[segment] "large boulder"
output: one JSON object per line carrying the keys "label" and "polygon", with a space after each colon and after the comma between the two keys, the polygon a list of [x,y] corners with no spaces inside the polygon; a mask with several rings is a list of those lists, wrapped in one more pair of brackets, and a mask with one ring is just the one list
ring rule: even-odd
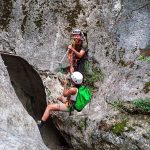
{"label": "large boulder", "polygon": [[17,97],[13,88],[11,85],[8,73],[6,67],[3,63],[1,56],[0,59],[0,65],[1,69],[0,74],[0,101],[0,115],[1,113],[0,122],[0,137],[1,135],[0,144],[0,149],[28,149],[26,150],[38,149],[40,150],[47,149],[43,142],[39,131],[34,120],[33,119],[27,112]]}

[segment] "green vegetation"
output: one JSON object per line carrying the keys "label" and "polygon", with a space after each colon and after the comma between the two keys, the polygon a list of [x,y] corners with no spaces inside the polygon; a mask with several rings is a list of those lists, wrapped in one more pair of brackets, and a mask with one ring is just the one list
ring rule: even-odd
{"label": "green vegetation", "polygon": [[133,101],[132,104],[137,108],[147,112],[150,112],[150,98],[145,98],[147,99],[138,99]]}
{"label": "green vegetation", "polygon": [[121,111],[122,112],[128,112],[130,114],[149,114],[150,112],[150,98],[145,98],[147,99],[138,99],[128,102],[114,101],[109,103],[111,106],[112,104],[112,107],[117,109]]}
{"label": "green vegetation", "polygon": [[76,5],[74,9],[75,10],[70,10],[69,8],[70,11],[65,13],[65,14],[67,18],[68,23],[69,21],[69,25],[70,26],[66,27],[66,30],[70,31],[69,32],[73,29],[72,28],[76,27],[76,21],[78,17],[78,16],[82,10],[82,5],[81,5],[79,0],[76,0]]}
{"label": "green vegetation", "polygon": [[148,82],[146,82],[143,89],[145,93],[148,93],[150,90],[150,81]]}
{"label": "green vegetation", "polygon": [[112,127],[111,131],[115,134],[120,135],[125,131],[125,128],[127,124],[127,119],[126,118],[121,121],[112,126]]}
{"label": "green vegetation", "polygon": [[79,126],[81,129],[85,128],[85,121],[83,120],[81,121],[80,122]]}
{"label": "green vegetation", "polygon": [[43,11],[40,12],[42,13],[39,13],[34,22],[37,27],[39,30],[40,33],[42,31],[43,19]]}
{"label": "green vegetation", "polygon": [[150,57],[145,57],[144,55],[140,55],[137,59],[143,61],[148,61],[146,62],[150,63]]}
{"label": "green vegetation", "polygon": [[83,118],[81,118],[78,123],[80,123],[78,125],[78,129],[81,131],[85,130],[87,126],[87,117]]}
{"label": "green vegetation", "polygon": [[113,108],[117,108],[118,109],[123,107],[123,103],[122,102],[118,100],[119,101],[114,101],[110,103],[113,107]]}
{"label": "green vegetation", "polygon": [[94,85],[95,82],[100,81],[102,82],[104,79],[104,75],[100,69],[94,66],[94,62],[91,60],[89,60],[85,62],[85,84],[89,86],[91,90],[92,91],[96,89],[96,87]]}

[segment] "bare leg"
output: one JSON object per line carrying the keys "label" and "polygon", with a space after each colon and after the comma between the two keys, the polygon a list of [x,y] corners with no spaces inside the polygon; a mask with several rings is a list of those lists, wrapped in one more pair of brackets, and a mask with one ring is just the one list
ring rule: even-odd
{"label": "bare leg", "polygon": [[56,99],[62,102],[62,103],[66,103],[66,98],[63,96],[61,96]]}
{"label": "bare leg", "polygon": [[42,117],[42,121],[46,121],[49,117],[51,113],[51,111],[67,111],[68,108],[67,108],[65,104],[49,104],[46,108],[46,109]]}

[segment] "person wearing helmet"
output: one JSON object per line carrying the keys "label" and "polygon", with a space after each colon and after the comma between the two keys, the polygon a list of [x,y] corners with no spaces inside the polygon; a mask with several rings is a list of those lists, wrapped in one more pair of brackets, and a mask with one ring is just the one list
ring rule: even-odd
{"label": "person wearing helmet", "polygon": [[59,100],[63,103],[59,104],[57,103],[55,104],[51,104],[47,105],[47,106],[43,115],[41,119],[41,120],[38,121],[37,124],[39,128],[40,129],[44,124],[49,117],[51,115],[52,111],[70,111],[70,110],[73,106],[75,103],[78,92],[78,89],[81,85],[83,81],[83,75],[79,72],[74,72],[73,74],[72,72],[71,79],[71,86],[68,90],[66,87],[67,84],[66,79],[63,84],[64,84],[64,86],[63,95],[57,98]]}
{"label": "person wearing helmet", "polygon": [[[68,48],[69,52],[68,50],[68,58],[70,65],[70,72],[73,73],[74,71],[78,71],[82,73],[83,75],[84,73],[84,64],[87,57],[87,50],[88,52],[87,42],[84,37],[83,34],[80,29],[76,29],[72,31],[72,37],[74,42],[73,42],[74,44],[69,45]],[[72,56],[71,58],[69,54],[72,54]]]}

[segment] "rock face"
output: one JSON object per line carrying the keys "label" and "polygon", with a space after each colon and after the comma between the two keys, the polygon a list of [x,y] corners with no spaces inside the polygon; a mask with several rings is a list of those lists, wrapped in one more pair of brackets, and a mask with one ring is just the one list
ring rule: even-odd
{"label": "rock face", "polygon": [[[60,130],[67,141],[75,149],[106,149],[104,150],[114,149],[129,150],[142,149],[148,150],[150,146],[150,123],[148,117],[140,115],[134,116],[118,110],[118,102],[117,105],[113,101],[125,102],[140,99],[150,98],[150,89],[149,85],[150,79],[150,63],[139,58],[140,54],[149,57],[150,33],[150,18],[150,4],[149,0],[138,1],[118,0],[111,1],[95,0],[69,0],[59,1],[55,0],[47,1],[46,0],[22,1],[18,0],[14,1],[10,0],[6,2],[2,0],[0,5],[2,18],[0,22],[1,31],[0,34],[0,50],[10,52],[16,54],[25,59],[39,71],[45,72],[56,73],[59,68],[59,63],[66,51],[67,45],[70,40],[70,31],[74,28],[79,28],[87,32],[87,36],[89,49],[89,56],[96,62],[96,66],[103,72],[104,76],[103,82],[98,82],[98,90],[93,97],[89,107],[85,108],[81,113],[76,112],[71,116],[66,115],[66,113],[57,113],[53,116],[56,127]],[[54,87],[44,84],[49,91],[55,92]],[[55,96],[62,92],[57,92],[50,97]],[[60,86],[59,82],[56,82],[56,85]],[[66,66],[65,61],[62,65]],[[0,71],[3,75],[3,69]],[[49,99],[48,93],[46,98]],[[113,109],[111,104],[115,107]],[[9,94],[6,95],[10,98]]]}
{"label": "rock face", "polygon": [[45,145],[43,143],[40,134],[36,125],[35,121],[31,118],[23,107],[21,103],[18,99],[11,85],[8,73],[4,64],[3,63],[1,56],[0,58],[0,65],[1,69],[0,74],[0,111],[1,115],[0,120],[1,124],[0,125],[0,137],[1,135],[0,144],[0,149],[29,149],[27,150],[35,149],[39,149],[44,150],[42,149],[47,149]]}

